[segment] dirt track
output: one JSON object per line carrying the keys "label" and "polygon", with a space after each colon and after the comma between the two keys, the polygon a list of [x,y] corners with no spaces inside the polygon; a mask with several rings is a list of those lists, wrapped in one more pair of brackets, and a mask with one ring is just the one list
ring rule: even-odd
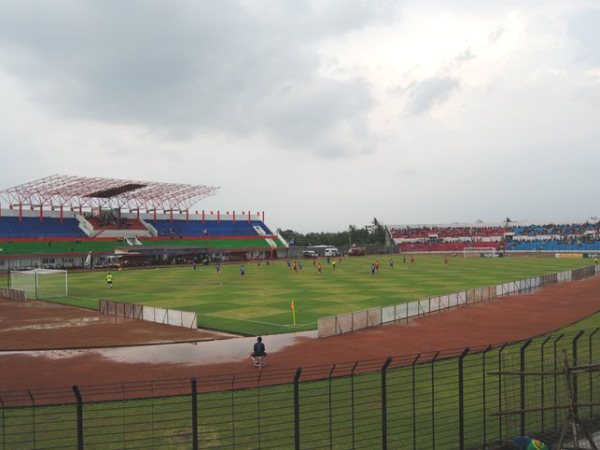
{"label": "dirt track", "polygon": [[[457,349],[467,347],[477,347],[519,340],[546,333],[584,318],[600,309],[600,276],[586,280],[549,286],[532,294],[507,297],[481,304],[476,304],[416,319],[408,325],[391,325],[324,339],[301,336],[290,339],[276,336],[265,338],[269,355],[269,367],[263,372],[288,370],[292,375],[294,368],[361,360],[382,360],[387,357],[429,352],[441,349]],[[159,347],[144,352],[119,353],[119,358],[110,352],[90,350],[0,354],[0,391],[111,383],[237,373],[241,375],[257,373],[247,362],[253,338],[243,338],[234,340],[201,343],[191,352],[178,357],[170,346],[161,351]],[[75,327],[68,329],[52,329],[58,341],[64,342],[63,333],[82,342],[114,342],[115,336],[91,336],[86,329],[85,336],[79,336],[81,328]],[[129,343],[144,341],[138,329],[130,324],[118,335],[121,340],[131,331]],[[51,333],[40,337],[30,329],[30,339],[21,334],[23,349],[26,341],[40,341],[50,345]],[[3,323],[9,322],[13,329],[23,325],[16,322],[17,317],[9,317],[4,301],[0,305]],[[10,348],[4,341],[6,334],[0,332],[0,340],[2,348]]]}
{"label": "dirt track", "polygon": [[229,338],[225,333],[214,332],[203,330],[195,330],[141,321],[126,321],[122,319],[99,314],[95,311],[39,301],[16,302],[0,299],[0,351],[14,350],[91,348],[169,342],[185,342]]}

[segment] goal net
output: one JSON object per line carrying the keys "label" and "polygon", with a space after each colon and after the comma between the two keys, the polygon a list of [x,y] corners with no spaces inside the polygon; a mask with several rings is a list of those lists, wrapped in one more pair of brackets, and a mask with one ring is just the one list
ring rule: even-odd
{"label": "goal net", "polygon": [[64,297],[68,295],[68,278],[66,270],[38,269],[24,271],[10,271],[10,288],[15,289],[24,290],[26,298],[33,299],[44,299],[60,297]]}
{"label": "goal net", "polygon": [[463,251],[463,256],[466,257],[495,257],[499,256],[498,252],[496,247],[491,246],[489,247],[465,247]]}

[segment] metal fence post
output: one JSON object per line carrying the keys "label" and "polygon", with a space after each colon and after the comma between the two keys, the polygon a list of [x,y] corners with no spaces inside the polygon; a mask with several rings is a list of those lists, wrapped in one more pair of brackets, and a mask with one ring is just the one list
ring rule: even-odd
{"label": "metal fence post", "polygon": [[554,339],[553,344],[554,375],[553,376],[553,402],[555,408],[553,412],[554,424],[554,428],[557,429],[558,428],[557,415],[557,408],[556,410],[557,402],[557,394],[558,384],[557,386],[558,379],[557,372],[558,368],[557,359],[557,347],[558,343],[564,336],[564,334],[560,334],[557,338]]}
{"label": "metal fence post", "polygon": [[126,416],[125,412],[126,408],[125,395],[125,389],[124,384],[120,384],[121,389],[122,401],[120,406],[121,412],[122,434],[122,448],[126,448],[127,429],[126,424]]}
{"label": "metal fence post", "polygon": [[546,378],[544,374],[545,370],[544,365],[545,358],[544,357],[544,346],[548,343],[552,336],[547,336],[542,343],[540,350],[540,367],[542,375],[541,376],[541,408],[540,412],[541,418],[541,427],[542,433],[545,429],[545,422],[544,418],[545,414],[545,410],[543,409],[545,405],[545,384]]}
{"label": "metal fence post", "polygon": [[193,450],[198,450],[198,425],[197,402],[197,381],[194,376],[191,380],[191,397],[192,403],[191,407],[192,417],[192,446]]}
{"label": "metal fence post", "polygon": [[355,370],[358,364],[358,361],[356,361],[353,366],[351,372],[351,410],[352,432],[352,448],[355,448],[355,411],[354,380],[354,376]]}
{"label": "metal fence post", "polygon": [[[498,352],[498,369],[499,373],[498,378],[498,412],[501,413],[502,411],[502,353],[505,349],[508,344],[504,343]],[[502,417],[499,413],[498,417],[499,433],[499,437],[502,441],[503,434]]]}
{"label": "metal fence post", "polygon": [[32,404],[32,428],[33,448],[37,448],[36,441],[36,409],[35,400],[30,390],[27,391],[27,392]]}
{"label": "metal fence post", "polygon": [[458,358],[458,379],[459,411],[458,410],[459,418],[459,449],[464,450],[464,375],[463,371],[464,367],[464,359],[469,351],[469,347],[466,347]]}
{"label": "metal fence post", "polygon": [[[575,368],[578,364],[577,359],[578,355],[577,354],[577,342],[585,332],[584,330],[580,330],[573,339],[572,344],[572,364]],[[578,400],[578,375],[576,370],[572,375],[573,385],[573,403],[577,404]]]}
{"label": "metal fence post", "polygon": [[420,354],[417,354],[411,365],[412,383],[412,427],[413,445],[413,449],[416,449],[416,391],[416,383],[415,370],[415,366],[417,362],[420,357]]}
{"label": "metal fence post", "polygon": [[231,415],[232,437],[232,443],[234,448],[235,448],[236,436],[236,430],[235,425],[236,421],[235,410],[235,374],[232,375],[231,388]]}
{"label": "metal fence post", "polygon": [[6,438],[6,434],[5,425],[6,425],[5,418],[5,406],[1,396],[0,397],[0,408],[2,411],[2,449],[6,448],[6,441],[5,443]]}
{"label": "metal fence post", "polygon": [[83,450],[84,446],[83,431],[83,405],[82,396],[78,386],[74,385],[72,388],[76,399],[77,417],[77,446],[78,450]]}
{"label": "metal fence post", "polygon": [[330,448],[333,448],[332,425],[332,375],[336,367],[335,363],[330,370],[329,374],[328,385],[328,402],[329,424],[329,438]]}
{"label": "metal fence post", "polygon": [[392,361],[392,357],[388,357],[380,370],[381,374],[381,402],[382,440],[382,449],[385,450],[387,449],[387,370]]}
{"label": "metal fence post", "polygon": [[531,338],[522,344],[520,348],[520,373],[521,371],[520,380],[520,407],[521,411],[520,416],[520,434],[525,437],[525,412],[524,412],[526,400],[525,389],[526,378],[524,373],[526,369],[526,360],[525,356],[526,348],[532,343]]}
{"label": "metal fence post", "polygon": [[487,441],[487,417],[486,413],[487,405],[487,400],[486,369],[486,357],[487,353],[491,350],[492,346],[488,344],[488,347],[483,351],[482,356],[482,409],[483,431],[483,444],[485,448]]}
{"label": "metal fence post", "polygon": [[259,371],[257,382],[257,430],[258,448],[261,448],[261,443],[262,445],[261,438],[261,383],[262,371]]}
{"label": "metal fence post", "polygon": [[435,435],[435,381],[434,377],[435,373],[435,362],[440,352],[436,352],[431,361],[431,416],[432,438],[432,450],[435,450],[435,442],[436,444]]}
{"label": "metal fence post", "polygon": [[[600,330],[600,328],[596,328],[595,330],[590,333],[588,340],[589,341],[588,346],[589,358],[588,362],[591,366],[593,360],[592,339],[595,334]],[[589,403],[593,403],[592,373],[590,370],[589,375]],[[590,417],[593,417],[593,405],[590,408]]]}
{"label": "metal fence post", "polygon": [[294,378],[294,419],[295,441],[295,449],[300,450],[300,421],[299,398],[299,380],[303,369],[299,367],[296,371]]}

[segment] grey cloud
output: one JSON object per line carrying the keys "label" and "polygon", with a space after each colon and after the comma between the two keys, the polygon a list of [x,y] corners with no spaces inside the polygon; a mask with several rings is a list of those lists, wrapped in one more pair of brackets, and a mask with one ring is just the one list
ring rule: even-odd
{"label": "grey cloud", "polygon": [[[215,2],[135,2],[100,1],[83,3],[61,2],[37,2],[35,8],[20,1],[4,2],[0,6],[0,53],[4,67],[34,86],[32,94],[34,100],[63,115],[109,122],[142,124],[153,130],[184,138],[192,133],[213,130],[243,134],[266,133],[278,143],[291,144],[310,136],[318,154],[319,138],[344,123],[363,122],[371,102],[368,87],[362,81],[336,82],[323,79],[318,73],[319,61],[315,46],[319,39],[357,29],[376,21],[388,20],[394,2],[357,0],[349,1],[280,2],[275,0],[252,3],[231,0]],[[293,119],[297,127],[282,124],[284,116]]]}
{"label": "grey cloud", "polygon": [[466,50],[458,54],[454,59],[457,63],[460,63],[475,59],[475,56],[472,51],[471,47],[468,47]]}
{"label": "grey cloud", "polygon": [[451,93],[459,87],[459,82],[457,79],[447,76],[429,78],[418,82],[415,82],[408,86],[409,100],[409,110],[414,114],[422,114],[434,106],[442,103],[447,100]]}
{"label": "grey cloud", "polygon": [[497,28],[489,34],[488,39],[489,43],[494,43],[500,40],[504,34],[506,32],[505,31],[504,27],[500,26]]}
{"label": "grey cloud", "polygon": [[587,9],[589,10],[580,11],[569,20],[568,35],[579,43],[579,47],[575,55],[576,60],[595,66],[600,65],[600,9]]}
{"label": "grey cloud", "polygon": [[[372,106],[372,101],[363,82],[359,80],[343,82],[335,82],[324,80],[314,80],[314,82],[301,84],[294,86],[288,86],[284,91],[275,93],[263,101],[260,108],[264,113],[262,126],[272,131],[283,143],[288,145],[309,144],[314,145],[321,139],[321,134],[334,131],[336,127],[343,125],[352,130],[356,137],[364,136],[365,131],[362,121],[363,112]],[[339,154],[344,152],[329,149],[326,153],[330,155]]]}

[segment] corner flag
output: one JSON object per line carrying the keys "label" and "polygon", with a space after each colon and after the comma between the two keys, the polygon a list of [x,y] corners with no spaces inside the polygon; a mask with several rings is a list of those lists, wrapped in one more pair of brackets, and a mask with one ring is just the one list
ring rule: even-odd
{"label": "corner flag", "polygon": [[293,325],[296,326],[296,322],[295,307],[295,302],[293,298],[291,301],[291,305],[290,305],[292,310],[293,320]]}

